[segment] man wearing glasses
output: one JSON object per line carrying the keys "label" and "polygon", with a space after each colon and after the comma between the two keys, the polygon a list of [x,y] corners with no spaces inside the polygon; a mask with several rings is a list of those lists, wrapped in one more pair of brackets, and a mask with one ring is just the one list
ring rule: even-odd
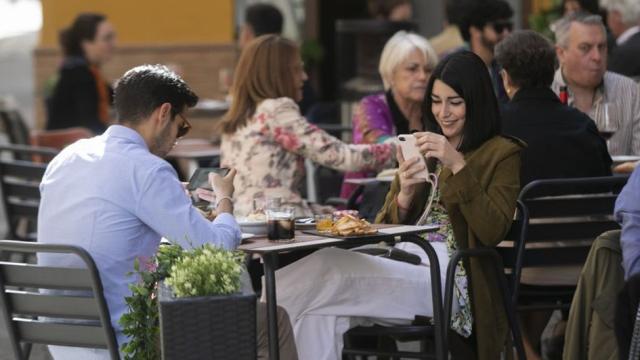
{"label": "man wearing glasses", "polygon": [[[156,65],[144,65],[129,70],[119,81],[115,90],[114,102],[117,115],[117,124],[110,126],[103,135],[79,141],[66,148],[50,162],[40,186],[41,198],[38,219],[38,241],[44,243],[60,243],[83,247],[92,255],[100,274],[113,325],[120,346],[128,340],[118,322],[127,309],[124,298],[130,294],[128,285],[137,281],[133,266],[136,259],[147,259],[155,255],[162,237],[187,248],[209,243],[227,249],[235,249],[240,242],[241,233],[232,213],[233,180],[236,172],[232,169],[226,177],[215,174],[209,175],[214,196],[218,215],[214,221],[207,220],[193,207],[174,169],[164,159],[179,138],[189,132],[190,124],[182,113],[196,104],[198,98],[183,80],[164,66]],[[103,350],[49,346],[54,359],[106,359],[109,355]],[[82,265],[74,258],[50,254],[38,257],[39,264],[74,267]],[[285,314],[279,314],[281,324],[286,331],[288,321]],[[284,340],[293,343],[291,334],[282,333]],[[266,340],[258,339],[262,348],[266,348]],[[293,353],[295,359],[295,345],[289,345]]]}
{"label": "man wearing glasses", "polygon": [[467,42],[468,49],[480,57],[486,65],[490,73],[496,95],[500,104],[507,103],[509,100],[505,91],[499,72],[499,68],[494,58],[494,48],[501,41],[513,30],[513,22],[510,20],[513,15],[513,10],[509,4],[503,0],[489,0],[487,1],[470,3],[464,7],[464,14],[461,21],[460,28],[463,39]]}

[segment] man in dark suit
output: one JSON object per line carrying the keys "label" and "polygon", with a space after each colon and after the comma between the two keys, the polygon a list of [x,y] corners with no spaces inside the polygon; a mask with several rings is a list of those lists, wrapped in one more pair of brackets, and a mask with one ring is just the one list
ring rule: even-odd
{"label": "man in dark suit", "polygon": [[585,114],[574,108],[562,104],[550,88],[554,75],[555,52],[552,46],[545,38],[531,31],[518,31],[508,37],[496,47],[496,61],[502,68],[502,75],[506,92],[511,101],[503,107],[503,133],[523,139],[529,145],[522,153],[521,186],[538,179],[606,176],[611,174],[611,161],[604,139],[600,137],[595,123]]}
{"label": "man in dark suit", "polygon": [[640,1],[636,0],[603,0],[602,5],[607,11],[607,22],[613,34],[616,38],[616,42],[617,46],[612,51],[608,66],[608,70],[633,78],[637,81],[640,79]]}

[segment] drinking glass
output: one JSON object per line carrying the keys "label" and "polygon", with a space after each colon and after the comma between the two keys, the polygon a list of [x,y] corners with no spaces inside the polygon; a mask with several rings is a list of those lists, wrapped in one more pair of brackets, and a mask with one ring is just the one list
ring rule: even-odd
{"label": "drinking glass", "polygon": [[286,242],[290,242],[294,240],[295,232],[295,226],[294,217],[295,209],[291,206],[282,206],[278,207],[267,207],[266,213],[267,215],[267,233],[269,241]]}
{"label": "drinking glass", "polygon": [[612,110],[612,104],[607,102],[603,102],[598,105],[599,109],[598,110],[600,121],[598,125],[598,129],[601,136],[609,143],[609,140],[618,129],[618,123],[616,119]]}
{"label": "drinking glass", "polygon": [[316,230],[319,232],[324,233],[330,233],[333,225],[333,218],[332,214],[319,214],[315,216]]}

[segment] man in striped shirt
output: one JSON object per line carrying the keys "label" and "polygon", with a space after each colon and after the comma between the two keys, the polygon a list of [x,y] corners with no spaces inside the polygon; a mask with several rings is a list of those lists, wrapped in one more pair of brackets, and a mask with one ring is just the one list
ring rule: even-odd
{"label": "man in striped shirt", "polygon": [[606,33],[601,17],[597,15],[573,14],[558,21],[554,26],[556,38],[556,51],[560,65],[555,75],[552,88],[557,94],[562,86],[568,87],[569,100],[568,104],[581,110],[592,118],[603,136],[611,136],[608,144],[610,155],[640,155],[640,88],[632,79],[607,71],[607,50]]}

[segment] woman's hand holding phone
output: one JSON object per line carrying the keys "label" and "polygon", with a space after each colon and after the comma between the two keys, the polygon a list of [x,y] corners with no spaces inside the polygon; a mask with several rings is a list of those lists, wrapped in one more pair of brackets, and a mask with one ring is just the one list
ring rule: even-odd
{"label": "woman's hand holding phone", "polygon": [[420,152],[427,158],[437,158],[443,166],[448,168],[455,174],[461,170],[466,164],[463,154],[457,151],[455,147],[451,144],[445,136],[430,132],[419,132],[413,134],[416,139],[416,144]]}
{"label": "woman's hand holding phone", "polygon": [[409,208],[417,190],[420,185],[425,183],[426,179],[415,176],[426,169],[424,162],[418,157],[413,157],[405,160],[400,147],[396,148],[396,154],[399,165],[398,175],[400,184],[400,191],[397,198],[398,205],[402,208],[407,209]]}

